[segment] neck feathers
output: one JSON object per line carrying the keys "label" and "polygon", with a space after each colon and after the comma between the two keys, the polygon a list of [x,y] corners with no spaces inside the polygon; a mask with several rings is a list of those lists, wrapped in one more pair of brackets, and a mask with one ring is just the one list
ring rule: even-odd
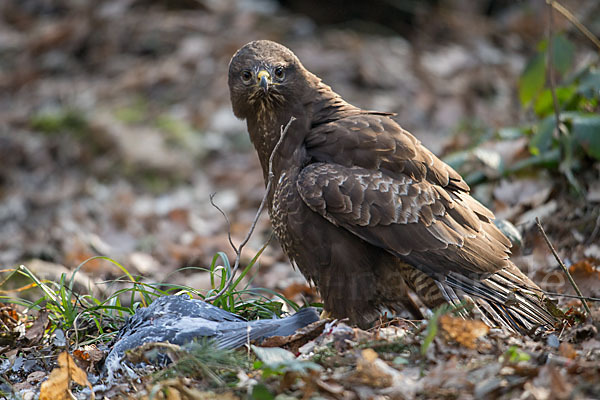
{"label": "neck feathers", "polygon": [[277,175],[289,165],[305,163],[306,153],[304,146],[304,140],[312,128],[323,123],[330,122],[346,116],[363,113],[361,109],[346,102],[326,84],[317,77],[306,70],[306,83],[305,90],[290,99],[286,99],[283,103],[272,106],[262,105],[257,106],[255,115],[246,119],[251,140],[257,151],[266,181],[268,173],[270,155],[279,140],[282,130],[288,123],[292,116],[296,119],[291,125],[274,159],[274,173]]}

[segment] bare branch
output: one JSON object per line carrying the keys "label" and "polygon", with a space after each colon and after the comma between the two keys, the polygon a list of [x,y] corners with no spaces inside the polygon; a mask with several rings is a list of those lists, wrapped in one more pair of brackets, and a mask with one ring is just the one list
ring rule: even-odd
{"label": "bare branch", "polygon": [[584,297],[579,288],[573,279],[568,269],[564,263],[560,258],[556,250],[550,241],[543,228],[539,219],[536,216],[536,224],[552,253],[566,275],[569,281],[573,287],[578,296],[580,296],[580,299],[586,311],[588,318],[592,319],[592,315],[588,305]]}
{"label": "bare branch", "polygon": [[584,25],[580,22],[578,18],[565,7],[555,0],[546,0],[546,3],[556,10],[566,18],[590,40],[600,51],[600,40]]}
{"label": "bare branch", "polygon": [[571,295],[562,293],[552,292],[537,289],[540,293],[541,292],[546,295],[551,296],[561,297],[568,298],[573,298],[583,300],[596,302],[600,302],[600,298],[595,297],[591,297],[575,295]]}
{"label": "bare branch", "polygon": [[600,302],[600,298],[596,297],[583,296],[566,294],[562,293],[554,292],[547,291],[540,288],[521,283],[517,285],[522,289],[538,293],[549,296],[557,297],[572,298],[596,302]]}
{"label": "bare branch", "polygon": [[270,194],[274,177],[273,170],[273,161],[275,155],[285,138],[291,124],[297,119],[292,116],[286,126],[282,126],[279,140],[278,141],[272,151],[269,160],[269,168],[265,193],[249,230],[246,236],[239,246],[235,246],[231,238],[231,231],[229,227],[229,220],[225,214],[213,201],[214,195],[211,195],[210,200],[212,205],[216,207],[226,218],[228,225],[228,234],[230,243],[236,255],[236,257],[231,274],[222,289],[214,295],[203,299],[208,302],[216,300],[228,290],[235,277],[240,266],[241,254],[244,247],[248,242],[256,227],[259,218],[266,204]]}
{"label": "bare branch", "polygon": [[227,224],[228,240],[231,246],[237,254],[237,249],[234,243],[233,242],[231,235],[231,226],[230,221],[228,217],[224,211],[214,202],[214,198],[216,194],[217,193],[213,193],[209,195],[209,199],[212,206],[218,210],[222,215],[226,221]]}

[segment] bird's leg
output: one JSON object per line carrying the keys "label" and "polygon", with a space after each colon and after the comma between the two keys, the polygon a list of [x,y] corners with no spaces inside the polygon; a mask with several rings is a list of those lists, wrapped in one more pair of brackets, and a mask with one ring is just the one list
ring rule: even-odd
{"label": "bird's leg", "polygon": [[425,317],[421,311],[420,307],[419,306],[411,296],[407,293],[405,297],[403,297],[401,301],[403,305],[412,316],[413,318],[418,319],[425,319]]}
{"label": "bird's leg", "polygon": [[323,309],[323,310],[320,315],[320,319],[331,319],[332,317],[332,315],[330,311]]}

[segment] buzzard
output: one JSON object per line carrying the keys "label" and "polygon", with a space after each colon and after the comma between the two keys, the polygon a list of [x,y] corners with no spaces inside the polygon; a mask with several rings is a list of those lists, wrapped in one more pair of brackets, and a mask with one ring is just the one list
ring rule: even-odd
{"label": "buzzard", "polygon": [[[285,253],[309,281],[313,281],[322,296],[325,311],[335,318],[349,318],[351,322],[363,326],[371,324],[384,306],[392,310],[407,309],[417,316],[419,312],[409,295],[411,289],[430,309],[445,303],[455,305],[469,303],[473,312],[490,325],[524,333],[539,326],[550,327],[555,321],[544,305],[540,289],[509,260],[511,243],[493,223],[494,214],[469,194],[469,187],[458,173],[438,158],[391,118],[391,113],[364,110],[345,101],[319,78],[307,70],[291,50],[275,42],[260,39],[246,44],[235,53],[230,62],[228,80],[233,111],[238,118],[246,120],[250,138],[258,154],[266,184],[272,167],[272,188],[266,197],[271,223]],[[292,118],[284,136],[281,130]]]}

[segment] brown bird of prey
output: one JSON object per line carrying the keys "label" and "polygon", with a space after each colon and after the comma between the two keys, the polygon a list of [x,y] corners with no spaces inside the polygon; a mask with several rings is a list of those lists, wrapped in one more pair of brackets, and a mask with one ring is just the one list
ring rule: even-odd
{"label": "brown bird of prey", "polygon": [[[544,306],[540,289],[509,260],[511,243],[493,223],[494,214],[469,194],[469,187],[458,173],[438,158],[391,118],[391,113],[364,110],[345,101],[319,78],[307,70],[291,50],[275,42],[260,40],[248,43],[236,52],[230,62],[228,80],[233,111],[238,118],[245,119],[251,140],[258,154],[266,183],[272,178],[272,187],[267,196],[267,204],[274,231],[288,257],[318,289],[324,302],[324,310],[336,318],[349,318],[352,323],[364,326],[376,320],[382,307],[394,310],[404,309],[419,314],[408,293],[409,288],[430,308],[446,303],[455,305],[468,303],[487,325],[504,327],[514,331],[525,332],[540,326],[550,327],[555,321]],[[270,156],[278,144],[271,163],[272,175],[269,179]],[[293,116],[285,135],[280,134]]]}

